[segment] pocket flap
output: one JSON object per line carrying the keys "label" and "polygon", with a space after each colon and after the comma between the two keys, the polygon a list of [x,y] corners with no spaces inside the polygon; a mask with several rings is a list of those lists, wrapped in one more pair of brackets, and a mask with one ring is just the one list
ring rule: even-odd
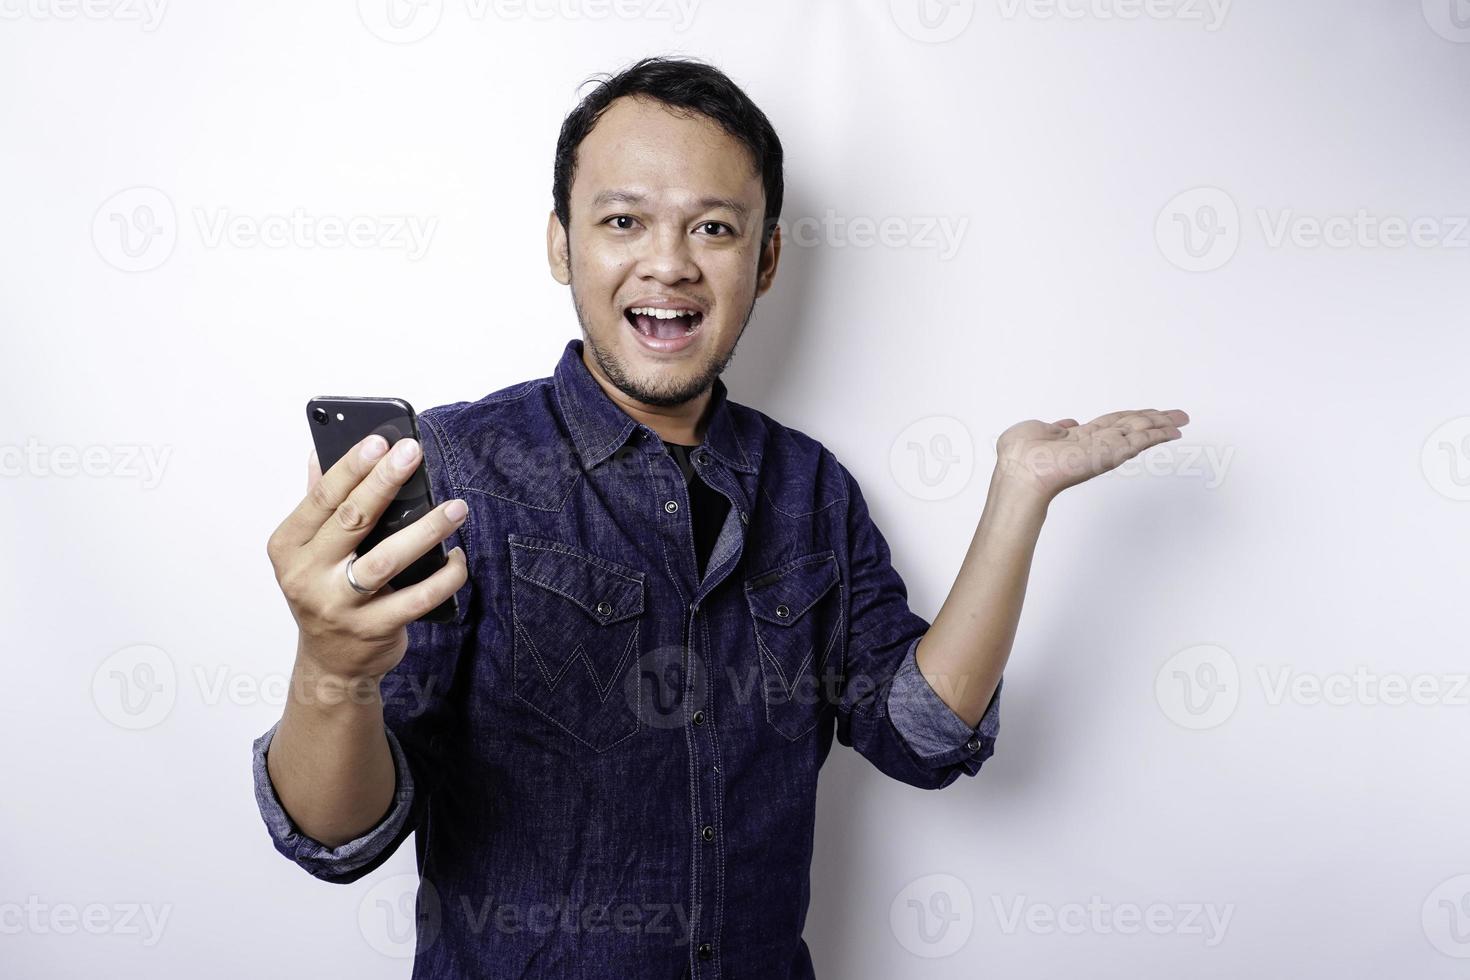
{"label": "pocket flap", "polygon": [[584,610],[593,620],[604,625],[642,614],[644,610],[644,574],[561,542],[515,534],[509,534],[511,573],[516,577],[569,599]]}
{"label": "pocket flap", "polygon": [[745,583],[745,591],[753,615],[767,622],[780,626],[791,626],[838,582],[839,576],[835,555],[831,550],[800,558],[765,573],[748,578]]}

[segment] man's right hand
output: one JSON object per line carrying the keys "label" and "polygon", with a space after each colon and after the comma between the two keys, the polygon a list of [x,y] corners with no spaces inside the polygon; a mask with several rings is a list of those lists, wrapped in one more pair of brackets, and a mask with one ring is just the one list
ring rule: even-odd
{"label": "man's right hand", "polygon": [[415,439],[400,439],[389,454],[384,437],[374,434],[361,441],[323,475],[315,451],[308,460],[308,493],[269,538],[267,550],[279,584],[299,628],[298,666],[338,680],[379,680],[399,663],[407,648],[407,624],[439,606],[465,584],[468,573],[463,549],[453,548],[446,565],[421,582],[397,591],[387,584],[393,577],[456,530],[464,521],[468,507],[460,498],[444,502],[412,524],[390,535],[353,563],[353,576],[363,588],[380,590],[372,596],[356,593],[345,576],[348,559],[419,465],[421,450]]}

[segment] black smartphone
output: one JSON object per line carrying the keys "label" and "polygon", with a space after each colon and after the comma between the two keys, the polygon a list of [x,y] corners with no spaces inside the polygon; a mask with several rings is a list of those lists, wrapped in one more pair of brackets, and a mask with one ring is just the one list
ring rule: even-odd
{"label": "black smartphone", "polygon": [[[321,396],[307,402],[307,414],[323,474],[364,438],[375,433],[384,437],[390,448],[401,438],[412,437],[422,443],[415,413],[406,400],[385,397]],[[377,522],[355,549],[358,556],[366,554],[380,541],[424,516],[436,507],[423,455],[419,465]],[[447,550],[442,540],[391,579],[389,584],[396,590],[421,582],[448,562]],[[457,598],[454,594],[418,620],[443,623],[455,621],[458,614]]]}

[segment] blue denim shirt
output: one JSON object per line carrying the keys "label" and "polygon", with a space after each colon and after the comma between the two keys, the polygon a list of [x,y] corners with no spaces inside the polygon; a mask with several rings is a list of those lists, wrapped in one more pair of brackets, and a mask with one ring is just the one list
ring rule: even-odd
{"label": "blue denim shirt", "polygon": [[455,624],[411,623],[408,652],[382,684],[388,739],[397,768],[396,802],[380,824],[358,839],[331,849],[297,831],[275,795],[264,763],[274,727],[254,743],[255,796],[277,850],[320,879],[345,884],[372,872],[413,832],[420,874],[414,977],[811,978],[814,970],[802,933],[808,905],[817,777],[835,735],[885,774],[916,787],[936,790],[977,771],[991,755],[998,726],[999,691],[974,730],[949,709],[917,670],[913,649],[930,624],[909,608],[906,590],[854,477],[815,439],[727,398],[723,381],[715,382],[706,436],[694,455],[699,474],[732,504],[702,580],[698,578],[685,479],[655,432],[618,409],[589,373],[573,338],[552,375],[420,414],[421,438],[436,500],[464,497],[470,514],[450,543],[464,547],[470,571]]}

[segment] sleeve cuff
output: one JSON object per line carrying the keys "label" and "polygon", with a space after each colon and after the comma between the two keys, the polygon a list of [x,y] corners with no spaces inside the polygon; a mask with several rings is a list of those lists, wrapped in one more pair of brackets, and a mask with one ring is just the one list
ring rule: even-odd
{"label": "sleeve cuff", "polygon": [[394,762],[396,777],[394,803],[391,809],[377,825],[359,837],[335,847],[328,847],[300,832],[282,806],[271,782],[266,762],[269,746],[278,727],[278,723],[253,742],[253,766],[255,795],[260,812],[275,845],[279,851],[315,876],[329,878],[351,873],[369,863],[397,838],[409,816],[414,790],[412,775],[402,748],[390,727],[384,727]]}
{"label": "sleeve cuff", "polygon": [[910,643],[903,661],[894,676],[888,696],[888,714],[893,724],[916,757],[929,766],[938,767],[960,764],[972,775],[993,753],[999,722],[999,704],[1003,677],[978,724],[972,729],[941,699],[918,668],[915,651],[921,636]]}

